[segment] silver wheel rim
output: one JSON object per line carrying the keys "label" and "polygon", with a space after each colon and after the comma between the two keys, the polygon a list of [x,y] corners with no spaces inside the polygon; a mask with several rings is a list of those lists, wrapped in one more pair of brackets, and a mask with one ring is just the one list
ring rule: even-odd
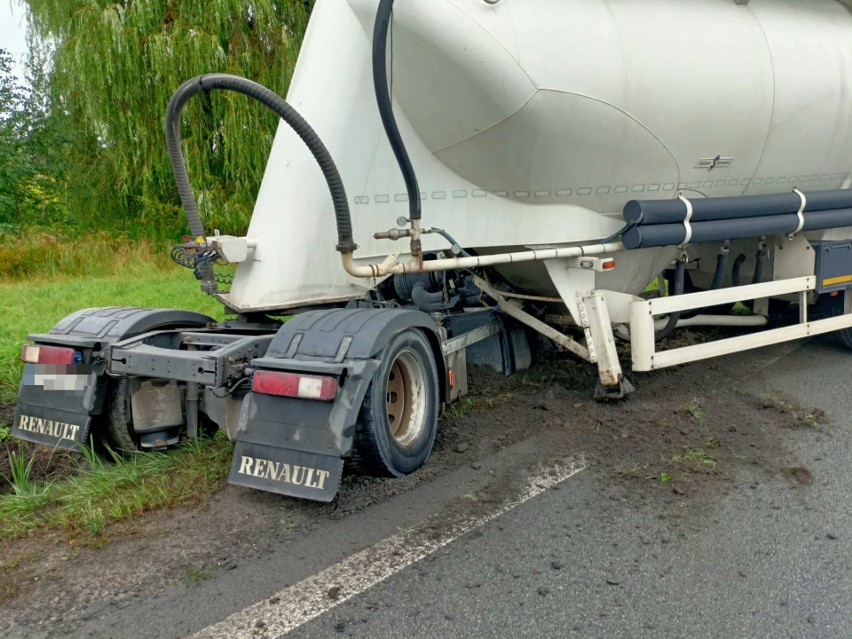
{"label": "silver wheel rim", "polygon": [[425,371],[418,357],[412,351],[404,351],[397,356],[390,369],[385,390],[387,417],[391,436],[400,446],[410,446],[419,438],[426,426],[427,402]]}

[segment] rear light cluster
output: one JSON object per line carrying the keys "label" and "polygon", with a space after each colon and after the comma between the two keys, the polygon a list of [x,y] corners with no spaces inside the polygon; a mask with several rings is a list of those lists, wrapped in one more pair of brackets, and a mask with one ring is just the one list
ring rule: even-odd
{"label": "rear light cluster", "polygon": [[252,380],[252,390],[257,393],[323,401],[331,401],[335,399],[338,387],[338,382],[336,378],[332,377],[272,371],[256,371]]}
{"label": "rear light cluster", "polygon": [[21,356],[21,360],[26,363],[35,364],[63,365],[82,364],[82,355],[71,348],[30,344],[27,344],[22,347]]}

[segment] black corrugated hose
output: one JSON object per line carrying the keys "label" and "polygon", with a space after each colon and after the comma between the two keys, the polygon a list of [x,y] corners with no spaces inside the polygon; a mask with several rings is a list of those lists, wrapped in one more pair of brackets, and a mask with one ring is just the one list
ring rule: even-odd
{"label": "black corrugated hose", "polygon": [[403,141],[393,112],[387,73],[387,50],[388,34],[393,10],[394,0],[381,0],[378,7],[373,35],[373,76],[375,93],[382,122],[387,136],[405,181],[409,204],[409,215],[412,220],[420,220],[422,210],[421,195],[417,178]]}
{"label": "black corrugated hose", "polygon": [[[686,259],[679,259],[676,265],[674,281],[674,290],[669,294],[679,295],[683,293],[685,276],[686,263]],[[681,316],[682,312],[673,312],[669,314],[667,324],[655,334],[655,341],[659,341],[671,335],[675,328]]]}
{"label": "black corrugated hose", "polygon": [[[187,102],[198,93],[219,89],[236,92],[255,99],[273,111],[293,129],[306,145],[317,162],[326,180],[334,205],[338,238],[337,250],[343,253],[352,253],[358,247],[354,242],[348,201],[343,183],[338,170],[331,156],[316,132],[286,100],[262,85],[242,77],[226,74],[209,74],[196,77],[184,83],[175,91],[168,105],[166,116],[166,137],[169,155],[175,179],[193,238],[206,238],[202,221],[198,211],[182,151],[180,130],[181,114]],[[207,292],[215,292],[216,286],[212,264],[202,267],[203,288]]]}

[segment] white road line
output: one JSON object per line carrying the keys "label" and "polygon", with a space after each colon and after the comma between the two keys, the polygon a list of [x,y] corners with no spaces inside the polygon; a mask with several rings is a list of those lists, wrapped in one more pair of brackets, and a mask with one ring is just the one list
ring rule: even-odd
{"label": "white road line", "polygon": [[585,469],[585,462],[569,459],[544,467],[528,479],[519,496],[508,502],[496,505],[492,511],[472,516],[461,516],[457,520],[443,524],[443,529],[437,534],[396,534],[356,554],[225,619],[198,632],[190,639],[255,639],[277,637],[291,631],[367,590],[469,532],[504,514]]}

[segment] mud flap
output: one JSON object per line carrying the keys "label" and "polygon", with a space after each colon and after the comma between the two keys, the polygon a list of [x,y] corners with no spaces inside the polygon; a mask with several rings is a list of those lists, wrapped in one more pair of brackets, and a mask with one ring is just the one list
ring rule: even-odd
{"label": "mud flap", "polygon": [[92,420],[91,414],[99,399],[99,386],[98,377],[89,366],[56,366],[27,364],[24,368],[11,434],[19,439],[52,447],[73,450],[78,450],[86,444]]}
{"label": "mud flap", "polygon": [[26,406],[18,405],[15,412],[11,435],[22,440],[45,445],[56,448],[78,450],[85,445],[92,419],[89,415],[35,406]]}
{"label": "mud flap", "polygon": [[232,484],[300,498],[326,502],[332,501],[338,492],[341,481],[344,461],[340,457],[304,452],[267,445],[237,441],[228,480]]}
{"label": "mud flap", "polygon": [[382,351],[394,336],[404,330],[417,329],[435,337],[435,323],[429,316],[418,311],[379,309],[335,309],[326,311],[311,311],[296,316],[281,327],[264,356],[250,361],[254,371],[277,371],[335,378],[339,386],[333,400],[325,401],[251,391],[244,398],[235,435],[236,443],[229,479],[230,483],[290,496],[326,502],[332,501],[340,487],[345,458],[350,455],[361,407],[374,375],[380,365]]}
{"label": "mud flap", "polygon": [[165,326],[203,327],[215,320],[199,313],[167,309],[110,307],[80,310],[62,319],[46,334],[30,334],[27,339],[39,344],[73,348],[83,363],[68,365],[38,364],[27,363],[24,367],[11,434],[19,439],[58,448],[76,450],[86,445],[93,417],[102,414],[107,388],[104,359],[93,359],[94,351],[99,354],[117,341]]}

